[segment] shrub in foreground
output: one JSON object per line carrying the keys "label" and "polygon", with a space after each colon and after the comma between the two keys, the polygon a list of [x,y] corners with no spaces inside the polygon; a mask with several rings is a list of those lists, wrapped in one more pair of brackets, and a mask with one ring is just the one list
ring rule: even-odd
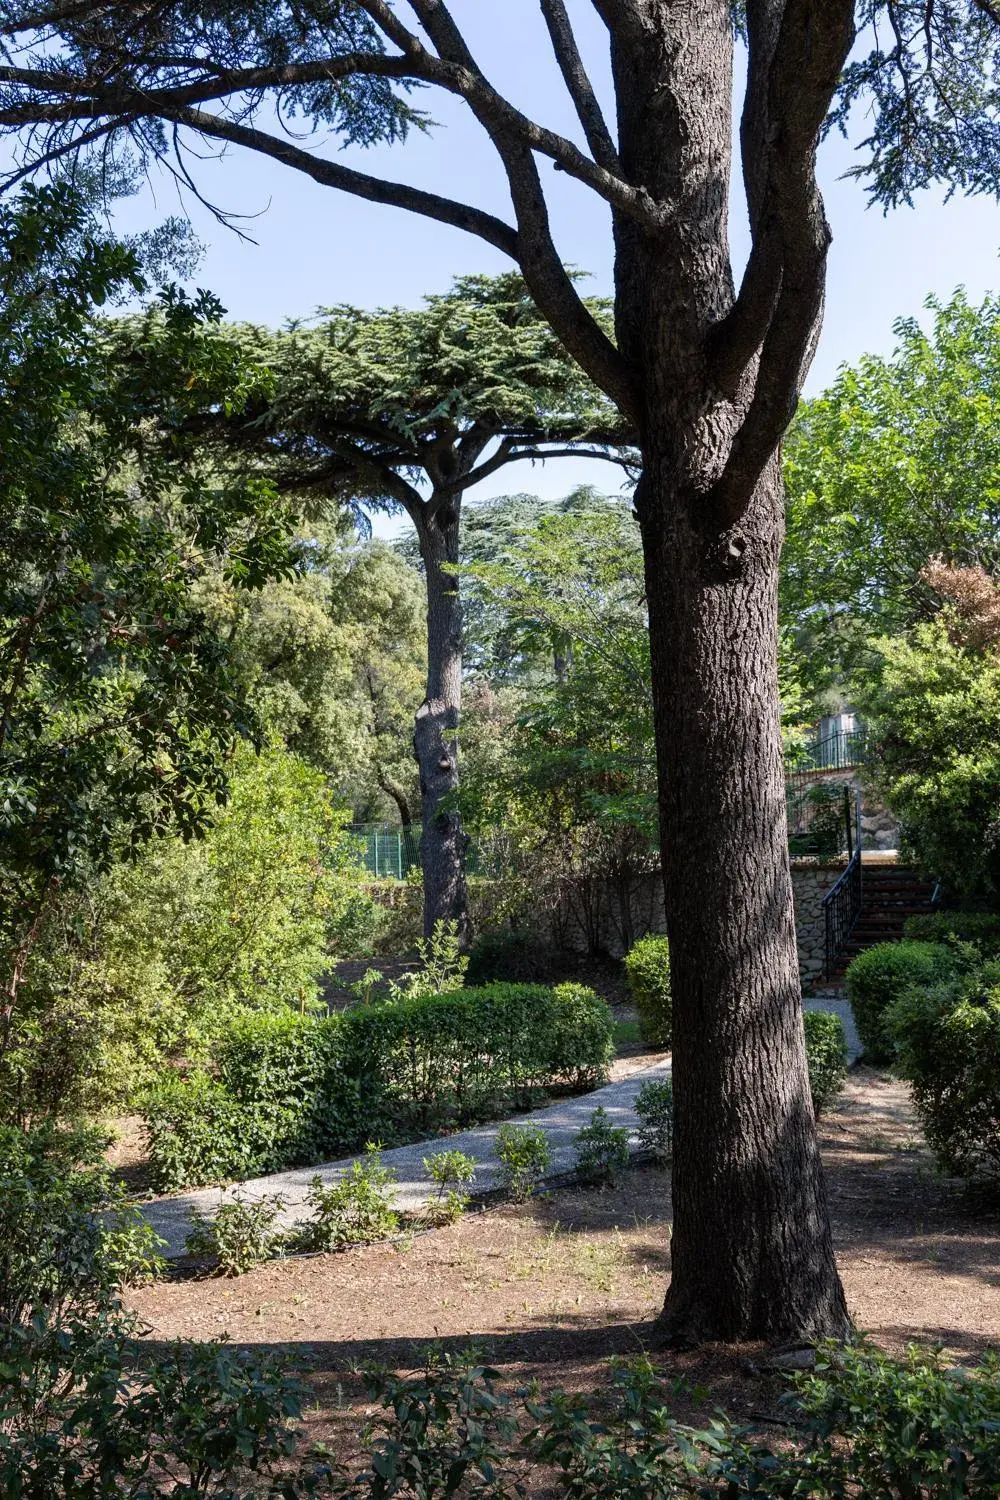
{"label": "shrub in foreground", "polygon": [[872,1061],[887,1062],[894,1056],[894,1040],[884,1021],[886,1011],[910,988],[930,985],[949,977],[955,972],[958,960],[953,950],[942,944],[906,940],[899,942],[877,944],[858,955],[846,969],[846,988],[856,1026],[866,1054]]}
{"label": "shrub in foreground", "polygon": [[1000,963],[991,963],[972,973],[923,990],[911,990],[898,1001],[887,1017],[896,1041],[900,1069],[911,1084],[914,1101],[929,1145],[945,1170],[970,1179],[985,1178],[1000,1186]]}
{"label": "shrub in foreground", "polygon": [[351,1480],[338,1475],[343,1492],[364,1500],[392,1493],[427,1496],[466,1493],[493,1500],[521,1492],[517,1481],[525,1466],[544,1479],[546,1492],[572,1500],[619,1500],[640,1496],[684,1500],[808,1500],[994,1500],[1000,1485],[1000,1365],[992,1354],[971,1370],[948,1370],[936,1354],[911,1349],[902,1363],[865,1346],[822,1350],[815,1373],[794,1377],[785,1401],[789,1422],[778,1443],[717,1416],[702,1430],[676,1419],[673,1409],[692,1394],[680,1380],[665,1384],[647,1356],[613,1363],[610,1384],[597,1392],[511,1398],[498,1388],[499,1374],[468,1359],[433,1358],[424,1372],[404,1378],[377,1371],[366,1376],[368,1394],[382,1405],[370,1467]]}
{"label": "shrub in foreground", "polygon": [[288,1166],[315,1163],[359,1150],[367,1140],[399,1141],[490,1118],[533,1103],[551,1087],[589,1088],[605,1081],[612,1050],[613,1023],[606,1003],[582,985],[556,987],[503,985],[375,1003],[321,1019],[291,1014],[245,1016],[235,1023],[217,1053],[218,1079],[175,1080],[148,1096],[146,1118],[154,1185],[165,1191],[203,1183],[241,1179]]}
{"label": "shrub in foreground", "polygon": [[672,1037],[672,1011],[669,946],[667,937],[651,934],[634,943],[624,961],[628,986],[638,1012],[641,1036],[651,1046],[665,1049],[670,1047]]}
{"label": "shrub in foreground", "polygon": [[542,1130],[532,1125],[520,1126],[505,1124],[500,1126],[496,1139],[497,1155],[500,1162],[500,1186],[516,1202],[527,1200],[534,1192],[551,1166],[552,1156],[550,1147]]}
{"label": "shrub in foreground", "polygon": [[589,1124],[578,1132],[575,1144],[577,1174],[583,1181],[596,1184],[608,1184],[613,1182],[629,1164],[629,1133],[626,1128],[614,1126],[606,1109],[602,1105],[592,1113]]}
{"label": "shrub in foreground", "polygon": [[836,1014],[806,1010],[804,1017],[805,1043],[811,1094],[815,1114],[818,1116],[843,1085],[847,1070],[847,1048],[843,1024]]}
{"label": "shrub in foreground", "polygon": [[635,1111],[640,1121],[638,1136],[641,1148],[651,1153],[655,1160],[661,1162],[668,1161],[672,1155],[673,1133],[673,1087],[671,1078],[667,1077],[660,1080],[644,1082],[640,1088],[635,1103]]}

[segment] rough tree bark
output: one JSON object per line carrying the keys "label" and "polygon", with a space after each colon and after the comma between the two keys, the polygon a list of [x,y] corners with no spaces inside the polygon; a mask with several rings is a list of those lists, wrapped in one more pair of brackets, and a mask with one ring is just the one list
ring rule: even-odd
{"label": "rough tree bark", "polygon": [[731,123],[731,39],[727,6],[715,4],[696,27],[672,6],[649,6],[641,23],[619,25],[613,47],[621,153],[626,176],[677,208],[678,231],[655,243],[634,223],[617,222],[618,343],[632,367],[645,371],[640,422],[644,468],[636,499],[644,547],[651,641],[667,924],[671,947],[675,1105],[673,1272],[661,1323],[672,1340],[844,1336],[850,1325],[834,1259],[806,1065],[787,840],[777,675],[777,577],[784,526],[780,462],[773,453],[736,518],[716,494],[753,395],[751,379],[726,394],[711,363],[712,335],[734,307],[727,228]]}
{"label": "rough tree bark", "polygon": [[469,920],[465,857],[468,840],[457,808],[448,805],[459,785],[458,744],[462,681],[462,615],[458,579],[454,571],[459,562],[461,494],[436,503],[432,500],[414,516],[426,578],[428,663],[426,694],[415,719],[414,750],[419,769],[422,813],[421,854],[424,888],[424,934],[430,938],[438,921],[454,922],[463,947],[469,940]]}

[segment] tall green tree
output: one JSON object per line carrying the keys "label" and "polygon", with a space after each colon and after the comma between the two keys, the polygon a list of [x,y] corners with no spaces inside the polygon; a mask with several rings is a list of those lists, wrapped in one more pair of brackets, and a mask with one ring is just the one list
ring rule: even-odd
{"label": "tall green tree", "polygon": [[[491,83],[491,39],[510,32],[510,7],[484,18],[474,47],[461,0],[308,0],[259,6],[165,0],[161,5],[9,0],[0,16],[9,61],[0,68],[0,125],[22,132],[31,162],[126,133],[141,151],[162,156],[186,137],[255,151],[334,189],[419,214],[478,236],[512,259],[557,338],[636,431],[644,469],[635,496],[645,555],[667,913],[672,955],[675,1104],[672,1270],[663,1327],[674,1338],[798,1337],[844,1332],[849,1322],[833,1254],[806,1069],[787,848],[777,682],[777,580],[784,519],[779,447],[818,342],[830,234],[815,174],[821,133],[860,104],[872,111],[859,168],[878,202],[899,203],[936,178],[968,191],[996,191],[1000,12],[979,0],[595,0],[584,10],[609,52],[613,127],[605,116],[565,0],[520,6],[525,46],[547,47],[579,122],[571,137],[545,125],[546,97],[522,109]],[[413,87],[457,99],[492,147],[509,189],[509,211],[497,212],[368,173],[322,152],[327,131],[292,136],[281,123],[296,113],[345,141],[397,138],[411,120]],[[615,337],[587,306],[560,259],[545,185],[552,163],[571,184],[594,194],[612,218],[615,264]],[[747,51],[738,141],[752,246],[738,284],[727,238],[734,139],[733,56],[738,37]]]}
{"label": "tall green tree", "polygon": [[897,349],[891,358],[868,357],[842,371],[828,392],[802,405],[785,448],[785,473],[788,490],[788,531],[782,561],[782,606],[786,619],[813,636],[815,658],[830,672],[849,670],[871,636],[897,633],[932,615],[936,600],[920,573],[932,556],[960,566],[1000,560],[1000,426],[995,418],[1000,402],[1000,301],[991,296],[975,307],[960,290],[946,304],[929,299],[930,330],[911,317],[896,323]]}
{"label": "tall green tree", "polygon": [[200,330],[221,312],[210,297],[165,299],[163,345],[156,373],[120,367],[102,341],[95,310],[123,287],[136,294],[144,288],[134,251],[92,236],[86,204],[66,185],[25,191],[0,212],[0,982],[0,1055],[6,1048],[24,971],[44,917],[52,902],[169,828],[195,837],[226,794],[226,757],[239,738],[254,731],[227,650],[197,603],[197,581],[211,568],[239,588],[252,588],[292,566],[286,508],[264,481],[227,488],[207,478],[190,448],[179,438],[168,456],[145,452],[144,432],[167,412],[181,422],[194,389],[220,403],[240,400],[241,366],[229,347],[205,342]]}
{"label": "tall green tree", "polygon": [[[463,499],[476,485],[512,462],[577,453],[613,458],[629,435],[617,412],[568,355],[536,308],[519,275],[462,278],[444,295],[428,297],[421,309],[385,308],[369,313],[353,307],[332,308],[314,325],[278,332],[252,327],[233,328],[232,337],[243,356],[258,363],[263,375],[258,396],[237,413],[206,416],[205,433],[223,449],[221,464],[243,457],[309,506],[347,507],[364,519],[374,511],[404,511],[413,525],[426,586],[427,684],[411,731],[420,784],[425,930],[429,935],[440,920],[453,921],[465,936],[469,919],[464,861],[467,839],[454,801],[459,779],[458,735],[463,675],[461,598],[456,582]],[[591,313],[606,322],[606,305],[591,301]]]}
{"label": "tall green tree", "polygon": [[414,715],[422,697],[426,671],[426,629],[423,581],[417,569],[385,544],[339,535],[315,524],[306,528],[295,576],[274,580],[253,594],[216,579],[208,594],[207,611],[230,645],[241,688],[269,733],[322,772],[340,804],[351,807],[361,822],[391,816],[410,824],[420,795],[410,743]]}

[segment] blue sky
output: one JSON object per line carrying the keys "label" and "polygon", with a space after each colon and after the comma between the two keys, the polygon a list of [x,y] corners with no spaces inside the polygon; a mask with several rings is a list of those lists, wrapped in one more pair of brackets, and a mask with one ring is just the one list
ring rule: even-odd
{"label": "blue sky", "polygon": [[[506,269],[506,258],[473,237],[395,210],[354,200],[249,153],[234,151],[221,159],[192,163],[203,194],[229,212],[246,216],[241,225],[255,242],[245,244],[193,201],[185,205],[207,250],[196,282],[217,291],[233,317],[277,323],[335,302],[415,305],[424,293],[442,290],[455,274]],[[928,293],[946,297],[961,283],[974,299],[999,286],[1000,208],[993,200],[945,199],[942,192],[923,193],[913,207],[887,215],[866,207],[864,189],[843,177],[858,157],[839,135],[823,147],[821,174],[833,236],[825,329],[807,389],[814,393],[830,381],[839,366],[867,352],[891,352],[894,319],[919,312]],[[417,99],[440,124],[429,136],[415,134],[405,145],[342,153],[344,161],[509,214],[506,189],[493,152],[461,104],[430,92]],[[536,0],[454,0],[453,7],[493,81],[546,124],[569,133],[578,133],[550,56]],[[591,272],[594,292],[611,290],[611,246],[607,214],[594,196],[543,164],[559,246],[566,261]],[[483,484],[474,499],[521,489],[557,497],[582,480],[616,489],[618,470],[608,465],[562,460],[543,467],[514,466]],[[148,225],[179,207],[171,178],[159,174],[149,190],[123,207],[117,219],[123,229]],[[604,31],[588,0],[569,0],[598,87],[607,92]],[[741,261],[747,245],[742,204],[734,193],[731,231],[735,260]],[[315,149],[335,153],[337,143],[315,140]]]}

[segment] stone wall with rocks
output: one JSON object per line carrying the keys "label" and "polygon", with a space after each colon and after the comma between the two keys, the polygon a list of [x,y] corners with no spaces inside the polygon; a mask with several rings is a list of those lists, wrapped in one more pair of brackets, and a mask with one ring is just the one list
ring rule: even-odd
{"label": "stone wall with rocks", "polygon": [[797,790],[803,790],[809,786],[819,784],[848,785],[862,793],[862,847],[871,850],[883,851],[896,849],[899,845],[899,826],[895,818],[873,794],[870,787],[866,785],[861,770],[830,769],[796,773],[791,782]]}
{"label": "stone wall with rocks", "polygon": [[792,880],[800,974],[805,986],[821,980],[825,961],[825,917],[822,905],[823,899],[843,872],[847,860],[843,858],[833,861],[822,861],[816,858],[801,857],[792,861]]}
{"label": "stone wall with rocks", "polygon": [[[543,916],[551,942],[570,951],[588,952],[595,946],[618,958],[636,938],[647,932],[665,932],[662,882],[658,871],[634,877],[625,890],[621,884],[598,891],[591,883],[584,892],[565,895],[558,908]],[[845,868],[845,858],[823,861],[813,856],[792,859],[792,880],[800,970],[804,985],[820,980],[825,958],[825,921],[821,902]],[[413,950],[421,930],[422,894],[418,882],[373,881],[367,890],[387,910],[386,925],[378,946],[380,955],[397,958]],[[474,929],[480,931],[494,925],[491,881],[482,879],[469,883]]]}

